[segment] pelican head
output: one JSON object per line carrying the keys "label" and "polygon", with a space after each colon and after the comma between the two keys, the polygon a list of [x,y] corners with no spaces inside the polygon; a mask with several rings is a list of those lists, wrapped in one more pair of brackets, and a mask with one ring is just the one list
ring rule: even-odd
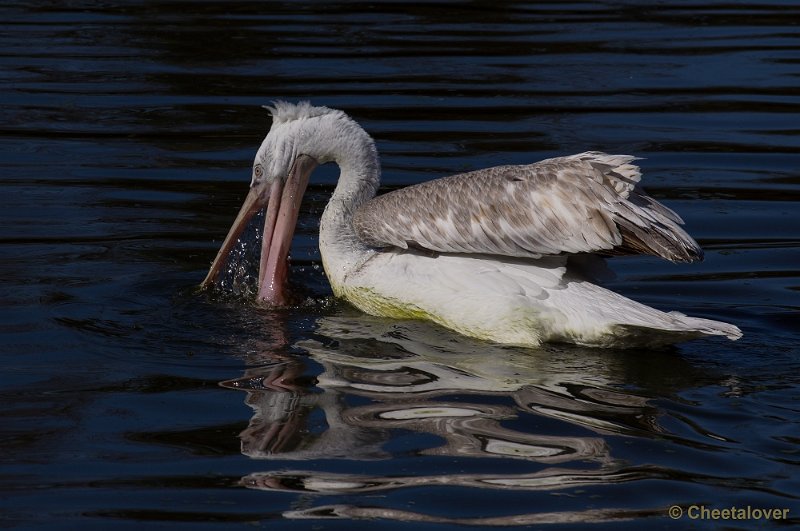
{"label": "pelican head", "polygon": [[307,101],[295,105],[284,102],[276,102],[271,106],[265,107],[273,117],[272,126],[255,156],[249,192],[202,285],[206,287],[215,281],[238,239],[254,215],[266,207],[266,212],[258,276],[258,300],[269,305],[281,306],[287,304],[288,256],[302,198],[312,172],[318,165],[335,160],[337,151],[337,135],[330,133],[342,130],[342,124],[353,123],[343,112],[323,107],[313,107]]}

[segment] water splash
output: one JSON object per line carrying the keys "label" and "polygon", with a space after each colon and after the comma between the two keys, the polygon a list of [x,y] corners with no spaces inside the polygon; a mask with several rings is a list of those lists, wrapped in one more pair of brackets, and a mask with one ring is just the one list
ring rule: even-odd
{"label": "water splash", "polygon": [[261,210],[252,218],[228,256],[225,268],[220,273],[215,283],[216,289],[223,294],[239,298],[246,298],[255,296],[258,291],[258,275],[263,228],[265,219],[265,211]]}

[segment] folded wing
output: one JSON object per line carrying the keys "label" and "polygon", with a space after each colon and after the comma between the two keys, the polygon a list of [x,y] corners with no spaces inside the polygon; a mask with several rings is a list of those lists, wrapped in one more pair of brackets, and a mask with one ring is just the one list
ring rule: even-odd
{"label": "folded wing", "polygon": [[365,204],[355,214],[353,224],[359,238],[368,245],[379,247],[417,248],[446,253],[473,253],[535,258],[566,253],[651,254],[676,262],[691,262],[702,258],[702,249],[680,226],[684,223],[677,214],[648,196],[638,185],[641,174],[632,156],[587,152],[578,155],[549,159],[531,165],[495,167],[434,180],[378,196]]}

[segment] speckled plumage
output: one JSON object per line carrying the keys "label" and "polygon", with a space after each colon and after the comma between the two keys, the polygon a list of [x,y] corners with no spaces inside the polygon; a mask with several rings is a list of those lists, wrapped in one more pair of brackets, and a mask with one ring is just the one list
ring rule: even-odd
{"label": "speckled plumage", "polygon": [[573,156],[550,159],[524,166],[500,166],[447,177],[415,185],[377,197],[364,205],[356,212],[353,222],[356,233],[362,241],[377,247],[420,248],[438,252],[490,254],[533,258],[564,253],[604,252],[618,254],[652,254],[677,262],[690,262],[702,257],[702,251],[694,240],[679,226],[682,222],[679,216],[647,195],[637,184],[641,175],[631,156],[587,152]]}

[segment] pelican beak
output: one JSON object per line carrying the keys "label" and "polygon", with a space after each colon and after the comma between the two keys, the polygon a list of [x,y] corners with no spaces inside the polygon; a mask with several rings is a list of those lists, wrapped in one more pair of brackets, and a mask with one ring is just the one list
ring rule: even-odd
{"label": "pelican beak", "polygon": [[266,215],[259,271],[259,285],[258,300],[273,305],[285,305],[288,301],[286,292],[288,277],[288,255],[297,221],[302,198],[304,194],[311,174],[318,164],[314,158],[306,155],[299,155],[294,161],[282,189],[272,190]]}
{"label": "pelican beak", "polygon": [[270,183],[253,184],[206,277],[200,286],[206,288],[215,281],[226,262],[231,251],[252,217],[266,206],[266,215],[259,268],[258,287],[258,300],[270,305],[277,306],[287,305],[288,255],[299,212],[300,204],[311,174],[318,164],[314,158],[306,155],[299,155],[295,160],[285,180],[277,179]]}

